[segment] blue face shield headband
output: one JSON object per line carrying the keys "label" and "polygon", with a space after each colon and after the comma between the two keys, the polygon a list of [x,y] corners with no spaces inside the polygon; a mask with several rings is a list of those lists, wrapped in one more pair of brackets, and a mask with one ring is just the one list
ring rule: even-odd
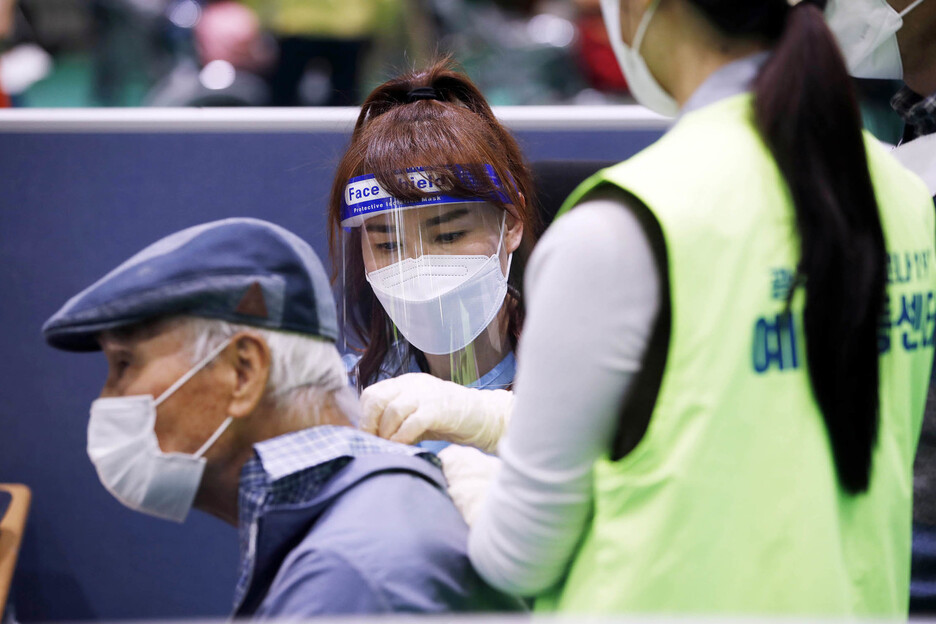
{"label": "blue face shield headband", "polygon": [[[446,194],[450,188],[443,177],[419,167],[408,168],[399,175],[407,184],[425,193],[425,197],[417,201],[403,202],[389,194],[377,181],[375,175],[367,174],[351,178],[345,188],[342,200],[341,226],[346,229],[359,226],[368,218],[377,214],[389,211],[451,204],[490,203],[490,196],[465,197]],[[485,163],[484,168],[491,182],[496,189],[497,200],[506,204],[509,199],[504,187],[493,168]],[[459,165],[448,167],[465,186],[483,188],[480,184],[475,183],[469,169]]]}

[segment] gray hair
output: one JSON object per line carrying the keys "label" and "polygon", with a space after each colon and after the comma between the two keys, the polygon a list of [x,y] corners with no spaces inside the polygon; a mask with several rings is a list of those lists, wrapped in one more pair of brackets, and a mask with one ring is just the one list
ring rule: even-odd
{"label": "gray hair", "polygon": [[349,385],[346,368],[334,344],[330,341],[296,333],[266,329],[200,317],[182,316],[174,321],[189,335],[190,353],[193,364],[206,357],[210,351],[239,332],[249,332],[259,336],[267,343],[271,353],[271,366],[264,399],[272,401],[276,407],[300,423],[317,424],[319,408],[325,399],[332,398],[336,405],[353,424],[357,424],[359,411],[357,397]]}

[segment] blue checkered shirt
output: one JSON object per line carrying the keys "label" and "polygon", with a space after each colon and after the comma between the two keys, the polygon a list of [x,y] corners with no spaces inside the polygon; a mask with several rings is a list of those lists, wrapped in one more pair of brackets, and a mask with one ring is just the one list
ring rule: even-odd
{"label": "blue checkered shirt", "polygon": [[266,511],[281,505],[296,504],[311,500],[332,477],[355,457],[375,453],[420,456],[441,468],[439,460],[431,453],[423,449],[387,441],[348,427],[334,426],[318,426],[273,438],[254,445],[254,455],[242,468],[239,487],[239,513],[240,565],[234,600],[235,611],[241,603],[251,582],[255,561],[258,520]]}

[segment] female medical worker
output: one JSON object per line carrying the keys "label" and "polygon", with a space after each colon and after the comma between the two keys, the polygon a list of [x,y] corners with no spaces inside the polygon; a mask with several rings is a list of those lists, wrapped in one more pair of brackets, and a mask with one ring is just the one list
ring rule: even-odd
{"label": "female medical worker", "polygon": [[[359,340],[360,357],[354,364],[353,376],[363,389],[377,380],[421,370],[435,377],[479,388],[506,388],[512,384],[515,365],[513,352],[522,321],[523,309],[518,289],[509,284],[528,254],[537,226],[531,200],[531,180],[517,143],[497,120],[477,88],[445,60],[426,69],[393,79],[375,89],[363,105],[349,147],[339,164],[329,209],[332,256],[341,274],[347,332]],[[379,424],[364,418],[363,426],[393,439],[414,442],[385,419]],[[473,433],[464,441],[484,445]],[[378,397],[383,406],[392,401],[392,395]]]}
{"label": "female medical worker", "polygon": [[570,197],[571,210],[541,240],[527,270],[528,316],[521,345],[513,415],[499,449],[503,464],[471,528],[469,552],[476,569],[495,587],[536,598],[537,608],[563,611],[852,615],[906,615],[908,598],[912,465],[933,355],[936,279],[933,206],[923,185],[861,131],[859,112],[843,62],[817,2],[776,0],[602,0],[609,35],[635,97],[656,111],[681,117],[664,138],[634,158],[597,174]]}

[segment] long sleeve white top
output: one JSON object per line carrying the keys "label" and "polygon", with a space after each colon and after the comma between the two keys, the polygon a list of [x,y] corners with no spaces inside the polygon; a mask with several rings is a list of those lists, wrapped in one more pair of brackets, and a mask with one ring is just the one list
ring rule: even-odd
{"label": "long sleeve white top", "polygon": [[591,475],[593,463],[609,449],[618,421],[620,403],[641,363],[660,304],[660,282],[651,247],[634,213],[621,203],[619,191],[615,197],[593,198],[556,222],[539,242],[528,265],[525,282],[528,314],[520,342],[513,417],[498,449],[503,465],[470,533],[469,554],[476,569],[491,585],[513,594],[529,596],[546,590],[561,578],[591,511]]}

